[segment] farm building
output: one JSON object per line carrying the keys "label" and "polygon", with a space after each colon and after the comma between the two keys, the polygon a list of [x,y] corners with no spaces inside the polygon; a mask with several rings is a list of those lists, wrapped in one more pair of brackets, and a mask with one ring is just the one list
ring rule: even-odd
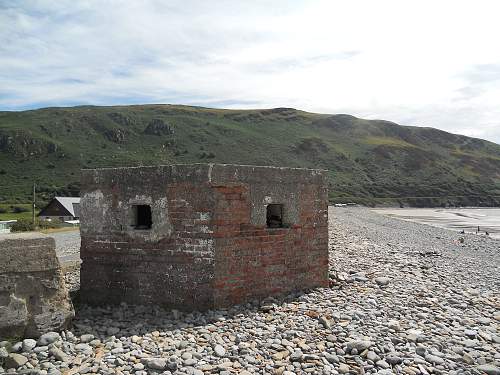
{"label": "farm building", "polygon": [[63,222],[79,220],[80,214],[80,197],[54,197],[45,208],[42,209],[38,215],[39,218],[45,220],[57,220]]}

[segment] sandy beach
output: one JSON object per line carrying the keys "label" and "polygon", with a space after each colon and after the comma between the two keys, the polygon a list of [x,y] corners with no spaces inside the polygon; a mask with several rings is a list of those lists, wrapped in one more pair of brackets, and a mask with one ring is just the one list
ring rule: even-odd
{"label": "sandy beach", "polygon": [[480,229],[478,234],[485,235],[487,231],[491,237],[500,238],[500,208],[467,208],[453,209],[431,208],[405,208],[399,209],[375,209],[372,211],[404,220],[411,221],[457,231],[464,231],[468,233],[476,233],[478,226]]}

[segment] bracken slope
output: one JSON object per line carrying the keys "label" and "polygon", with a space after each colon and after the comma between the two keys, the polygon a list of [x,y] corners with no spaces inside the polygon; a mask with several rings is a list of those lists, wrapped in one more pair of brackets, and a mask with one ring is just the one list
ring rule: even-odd
{"label": "bracken slope", "polygon": [[446,205],[498,205],[500,201],[500,146],[490,142],[429,128],[403,126],[383,120],[364,120],[348,115],[330,115],[310,113],[289,108],[257,110],[225,110],[173,105],[137,105],[133,106],[50,108],[18,112],[0,112],[0,199],[23,201],[29,200],[32,183],[37,182],[39,196],[45,200],[54,194],[69,195],[78,193],[79,170],[83,168],[178,163],[207,163],[211,162],[317,168],[329,169],[330,173],[330,195],[332,202],[355,202],[367,204],[380,204],[425,206]]}

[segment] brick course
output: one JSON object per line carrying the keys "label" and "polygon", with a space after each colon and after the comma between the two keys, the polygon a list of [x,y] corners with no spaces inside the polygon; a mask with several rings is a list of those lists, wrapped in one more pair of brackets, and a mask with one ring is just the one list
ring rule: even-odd
{"label": "brick course", "polygon": [[[188,310],[222,307],[289,291],[328,285],[327,189],[323,171],[302,169],[205,164],[148,167],[84,170],[82,174],[81,226],[82,244],[81,296],[84,301],[93,304],[119,303],[123,301],[134,304],[156,304]],[[131,227],[131,207],[135,204],[151,204],[153,224],[150,230],[137,230]],[[272,203],[283,204],[285,228],[266,228],[266,206]]]}

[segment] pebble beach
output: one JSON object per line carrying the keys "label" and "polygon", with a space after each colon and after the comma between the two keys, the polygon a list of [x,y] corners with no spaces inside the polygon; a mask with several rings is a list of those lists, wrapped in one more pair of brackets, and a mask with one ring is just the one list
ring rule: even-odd
{"label": "pebble beach", "polygon": [[[388,217],[363,208],[330,208],[330,287],[294,293],[221,310],[188,313],[144,306],[90,307],[75,303],[76,317],[71,331],[45,334],[37,340],[28,339],[17,342],[0,341],[0,373],[43,374],[136,374],[192,375],[215,374],[227,375],[270,374],[283,375],[306,374],[500,374],[500,240],[473,234],[465,234]],[[66,257],[77,256],[78,246],[57,249]],[[73,271],[67,278],[73,291],[78,289],[78,274]]]}

